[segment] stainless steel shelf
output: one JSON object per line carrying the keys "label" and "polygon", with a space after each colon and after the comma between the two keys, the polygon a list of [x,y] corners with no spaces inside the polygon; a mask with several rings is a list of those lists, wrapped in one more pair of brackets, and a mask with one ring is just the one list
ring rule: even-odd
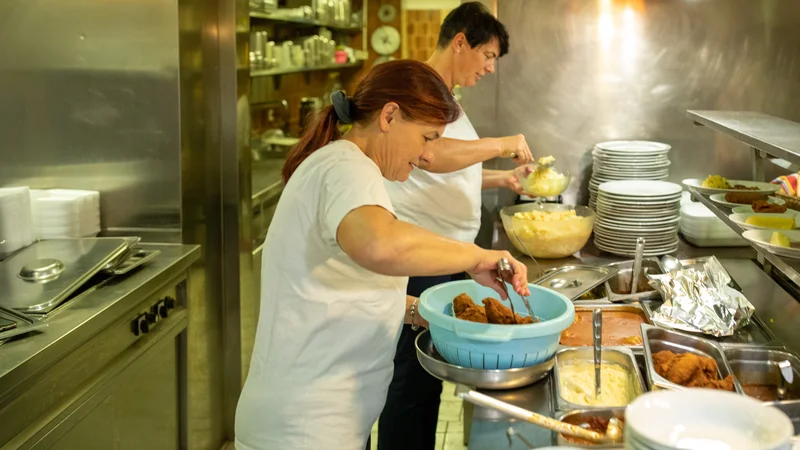
{"label": "stainless steel shelf", "polygon": [[800,164],[800,124],[794,122],[757,112],[735,111],[702,111],[688,110],[688,115],[694,122],[735,138],[740,141],[769,154],[796,164]]}
{"label": "stainless steel shelf", "polygon": [[[773,268],[779,272],[786,278],[796,285],[800,285],[800,260],[786,258],[773,254],[763,247],[750,243],[754,250],[762,257],[764,261],[768,262]],[[710,200],[709,196],[702,194],[692,187],[687,187],[693,196],[700,201],[706,206],[727,225],[738,234],[741,235],[745,230],[730,220],[728,216],[732,213],[731,209]]]}
{"label": "stainless steel shelf", "polygon": [[362,27],[352,27],[339,25],[317,20],[311,19],[294,17],[273,13],[258,11],[250,11],[249,16],[252,18],[267,20],[278,22],[289,23],[308,26],[316,26],[329,28],[333,30],[341,31],[351,33],[356,33],[362,31]]}
{"label": "stainless steel shelf", "polygon": [[319,71],[326,71],[360,67],[364,64],[360,61],[352,63],[323,65],[311,67],[303,67],[284,69],[286,68],[262,70],[251,70],[250,73],[251,78],[256,77],[273,76],[286,74]]}

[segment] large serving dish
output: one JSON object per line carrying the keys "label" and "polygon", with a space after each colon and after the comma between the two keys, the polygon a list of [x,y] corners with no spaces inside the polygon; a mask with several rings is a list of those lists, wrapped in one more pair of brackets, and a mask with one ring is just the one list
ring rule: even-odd
{"label": "large serving dish", "polygon": [[795,259],[800,259],[800,230],[781,230],[780,232],[790,240],[793,246],[789,247],[776,246],[770,243],[771,237],[775,230],[747,230],[741,235],[747,240],[760,246],[777,255]]}
{"label": "large serving dish", "polygon": [[[584,303],[575,306],[575,322],[561,334],[560,343],[561,347],[589,347],[593,346],[592,331],[592,314],[595,309],[600,309],[603,314],[603,323],[602,327],[603,333],[602,346],[615,346],[630,348],[634,353],[643,351],[641,328],[642,323],[651,324],[648,314],[640,304],[621,304]],[[624,340],[631,337],[639,338],[638,343],[629,343]]]}
{"label": "large serving dish", "polygon": [[423,368],[431,375],[442,380],[482,389],[501,390],[514,389],[530,385],[545,378],[551,371],[555,361],[554,357],[547,361],[530,367],[501,370],[486,370],[466,368],[448,363],[438,352],[435,347],[428,331],[424,331],[418,335],[415,341],[417,357]]}
{"label": "large serving dish", "polygon": [[[592,428],[588,425],[594,420],[599,419],[607,420],[613,418],[624,420],[625,411],[626,407],[612,407],[608,408],[586,409],[559,413],[555,415],[558,420],[587,428]],[[560,446],[564,446],[568,445],[580,448],[604,449],[623,449],[623,444],[612,444],[592,443],[587,441],[583,441],[572,437],[567,437],[557,432],[556,437],[556,443]],[[594,431],[605,433],[605,430],[601,430],[595,429]]]}
{"label": "large serving dish", "polygon": [[[555,401],[555,411],[562,411],[604,409],[610,406],[621,406],[619,405],[588,405],[573,403],[564,398],[562,389],[569,380],[565,379],[564,366],[572,364],[586,364],[592,367],[593,361],[593,348],[569,348],[560,350],[556,354],[556,361],[554,371],[554,381],[552,385]],[[646,391],[644,383],[633,353],[630,349],[622,347],[603,347],[601,353],[601,360],[603,364],[610,364],[620,366],[629,374],[630,402]]]}
{"label": "large serving dish", "polygon": [[[793,211],[787,211],[787,212],[778,214],[774,213],[761,213],[739,214],[733,214],[729,215],[729,220],[745,230],[769,230],[769,227],[765,227],[753,225],[746,223],[746,220],[751,217],[764,217],[766,218],[783,217],[794,219],[795,223],[795,228],[800,228],[800,217]],[[783,231],[792,231],[790,230],[780,230]]]}
{"label": "large serving dish", "polygon": [[[447,282],[431,288],[422,293],[419,304],[420,315],[429,323],[432,340],[439,353],[451,364],[476,369],[505,369],[527,367],[540,364],[552,358],[558,347],[560,333],[572,324],[574,317],[574,306],[568,298],[558,292],[529,283],[531,294],[529,301],[540,323],[513,325],[500,325],[470,322],[454,317],[452,302],[457,295],[466,294],[476,301],[489,297],[497,298],[497,294],[493,289],[482,286],[471,280]],[[525,312],[526,308],[520,295],[512,293],[511,299],[517,312]]]}
{"label": "large serving dish", "polygon": [[746,395],[753,397],[761,401],[770,402],[777,402],[777,387],[782,376],[777,363],[783,361],[789,361],[793,374],[793,383],[785,383],[786,389],[786,395],[783,400],[790,401],[800,404],[800,359],[795,355],[785,351],[760,347],[729,348],[725,350],[725,355],[735,376],[740,383]]}
{"label": "large serving dish", "polygon": [[[551,259],[563,258],[573,254],[582,248],[586,243],[591,235],[595,220],[595,213],[589,208],[584,206],[553,204],[543,204],[534,203],[511,206],[504,208],[499,212],[504,228],[510,242],[519,252],[536,258]],[[527,220],[514,216],[518,213],[528,213],[532,212],[555,213],[565,212],[574,210],[579,218],[556,220]]]}
{"label": "large serving dish", "polygon": [[[722,349],[719,345],[711,341],[690,335],[649,325],[642,325],[642,331],[648,382],[652,390],[680,390],[693,389],[671,382],[657,373],[653,359],[653,355],[663,350],[669,350],[676,354],[691,353],[701,356],[712,358],[717,364],[719,378],[723,379],[733,373]],[[734,376],[734,390],[743,395],[742,387]]]}
{"label": "large serving dish", "polygon": [[738,450],[788,450],[793,430],[791,421],[779,410],[764,407],[755,400],[729,392],[700,389],[692,391],[672,392],[653,392],[641,396],[625,410],[625,437],[627,448],[638,449],[668,449],[677,448],[710,450],[715,449]]}
{"label": "large serving dish", "polygon": [[660,293],[651,286],[648,281],[647,275],[663,274],[664,270],[658,258],[652,257],[642,258],[641,269],[637,282],[637,293],[631,294],[634,261],[632,260],[609,264],[608,267],[617,268],[618,272],[606,282],[606,288],[611,302],[624,301],[656,300],[661,298]]}
{"label": "large serving dish", "polygon": [[[714,194],[709,197],[711,201],[720,205],[725,206],[729,208],[734,208],[739,207],[744,205],[746,206],[749,204],[728,202],[726,199],[726,194],[721,193],[719,194]],[[770,203],[778,205],[784,205],[786,202],[778,197],[770,196],[766,199]]]}
{"label": "large serving dish", "polygon": [[764,182],[759,182],[743,180],[728,180],[728,182],[731,186],[736,185],[740,185],[750,187],[755,189],[744,190],[742,189],[731,189],[709,188],[703,187],[702,184],[704,180],[692,178],[683,180],[682,183],[688,187],[694,188],[700,193],[709,195],[714,194],[723,194],[731,192],[742,193],[740,192],[753,193],[770,194],[776,192],[780,189],[780,186],[775,184]]}

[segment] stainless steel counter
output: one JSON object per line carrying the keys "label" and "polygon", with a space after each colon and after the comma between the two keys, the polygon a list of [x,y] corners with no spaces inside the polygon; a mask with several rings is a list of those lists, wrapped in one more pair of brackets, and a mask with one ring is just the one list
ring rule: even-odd
{"label": "stainless steel counter", "polygon": [[[775,336],[790,350],[800,352],[800,327],[796,327],[796,318],[800,316],[800,303],[787,293],[752,260],[756,254],[751,247],[716,249],[701,249],[682,242],[676,255],[680,260],[711,255],[717,256],[733,278],[741,287],[745,296],[756,306],[756,314],[768,325]],[[532,424],[509,421],[497,412],[465,404],[465,435],[469,436],[469,450],[491,450],[501,447],[506,448],[507,442],[505,431],[512,424],[517,431],[535,445],[554,445],[553,433]],[[546,415],[551,416],[550,384],[553,380],[549,377],[544,380],[528,387],[509,391],[483,391],[487,394],[512,404]],[[585,264],[602,265],[627,259],[608,254],[597,250],[590,241],[584,249],[572,257],[559,260],[537,260],[544,270],[568,264]],[[501,225],[496,224],[493,243],[494,249],[508,249],[532,270],[533,263],[531,259],[516,252],[510,245]],[[515,441],[510,449],[523,449],[522,443]]]}
{"label": "stainless steel counter", "polygon": [[[55,441],[57,433],[43,431],[54,425],[41,426],[28,434],[20,432],[23,426],[27,431],[36,428],[30,424],[48,422],[45,411],[68,410],[76,400],[72,397],[92,386],[101,389],[97,378],[123,373],[128,366],[132,367],[149,348],[167,345],[163,337],[177,337],[186,326],[186,312],[185,282],[189,268],[200,256],[200,246],[164,244],[141,244],[142,247],[158,249],[162,252],[146,265],[124,277],[108,280],[69,300],[44,319],[50,325],[42,332],[21,336],[0,345],[0,417],[5,417],[0,439],[0,448],[33,448],[48,440]],[[134,317],[165,293],[178,300],[174,312],[154,325],[147,336],[133,332],[131,325]],[[115,361],[124,349],[128,349],[129,360],[113,370]],[[152,386],[135,386],[143,391],[157,389]],[[169,362],[158,367],[178,369]],[[154,353],[166,355],[168,346]],[[29,417],[21,417],[20,411],[24,411]],[[168,383],[179,383],[176,377]],[[131,389],[137,383],[126,383]],[[12,443],[6,440],[15,435]],[[166,411],[168,406],[161,400]]]}

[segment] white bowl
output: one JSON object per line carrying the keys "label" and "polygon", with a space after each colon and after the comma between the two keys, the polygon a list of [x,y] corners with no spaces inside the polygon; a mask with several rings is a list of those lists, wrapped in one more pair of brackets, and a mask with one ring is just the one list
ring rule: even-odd
{"label": "white bowl", "polygon": [[656,391],[642,395],[627,407],[625,414],[625,437],[633,436],[634,440],[656,448],[673,448],[703,450],[789,450],[794,428],[788,416],[776,408],[765,406],[757,400],[736,393],[705,389],[692,389],[679,391]]}
{"label": "white bowl", "polygon": [[787,212],[778,214],[772,213],[759,213],[737,214],[733,214],[729,215],[729,219],[737,225],[746,230],[757,230],[772,229],[770,228],[747,224],[746,221],[749,217],[757,216],[768,217],[782,217],[793,218],[795,221],[795,229],[800,228],[800,216],[799,216],[793,212],[787,211]]}

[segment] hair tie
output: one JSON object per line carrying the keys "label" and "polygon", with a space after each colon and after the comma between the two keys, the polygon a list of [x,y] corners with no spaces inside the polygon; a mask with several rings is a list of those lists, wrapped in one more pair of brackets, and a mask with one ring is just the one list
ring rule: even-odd
{"label": "hair tie", "polygon": [[339,90],[331,93],[330,98],[339,121],[345,124],[353,124],[352,111],[352,107],[353,105],[352,98],[345,95],[344,91]]}

